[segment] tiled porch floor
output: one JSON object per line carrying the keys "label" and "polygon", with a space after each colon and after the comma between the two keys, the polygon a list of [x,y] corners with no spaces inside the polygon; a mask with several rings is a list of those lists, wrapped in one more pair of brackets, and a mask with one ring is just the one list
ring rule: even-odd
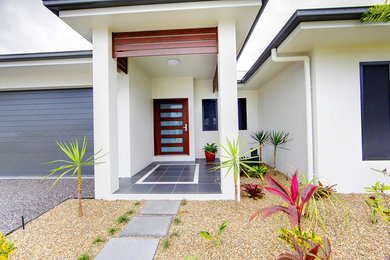
{"label": "tiled porch floor", "polygon": [[206,163],[205,159],[196,159],[196,162],[154,162],[149,165],[130,178],[120,178],[119,183],[119,189],[113,193],[116,194],[221,194],[221,185],[220,172],[219,170],[211,172],[209,170],[217,165],[217,163]]}

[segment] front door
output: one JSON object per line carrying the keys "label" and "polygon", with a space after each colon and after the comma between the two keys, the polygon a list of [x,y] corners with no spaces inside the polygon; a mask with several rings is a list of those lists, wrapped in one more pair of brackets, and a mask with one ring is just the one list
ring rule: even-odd
{"label": "front door", "polygon": [[189,154],[188,109],[188,99],[159,99],[154,101],[154,141],[155,155]]}

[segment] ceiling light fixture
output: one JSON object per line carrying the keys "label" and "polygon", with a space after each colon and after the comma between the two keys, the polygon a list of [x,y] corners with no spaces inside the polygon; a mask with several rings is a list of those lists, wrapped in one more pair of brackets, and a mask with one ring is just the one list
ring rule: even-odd
{"label": "ceiling light fixture", "polygon": [[171,66],[177,66],[181,63],[180,60],[173,58],[167,60],[167,64]]}

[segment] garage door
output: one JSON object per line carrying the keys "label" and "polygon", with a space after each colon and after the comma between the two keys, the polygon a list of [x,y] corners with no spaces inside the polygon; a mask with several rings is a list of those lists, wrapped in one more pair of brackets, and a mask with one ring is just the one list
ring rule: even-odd
{"label": "garage door", "polygon": [[[66,159],[65,155],[59,148],[56,142],[78,139],[81,144],[85,135],[88,143],[86,155],[89,156],[93,154],[93,106],[92,89],[67,89],[65,90],[14,91],[10,92],[0,92],[0,176],[45,176],[55,165],[40,165],[41,163],[60,159]],[[84,175],[93,175],[93,167],[90,167],[84,171]]]}

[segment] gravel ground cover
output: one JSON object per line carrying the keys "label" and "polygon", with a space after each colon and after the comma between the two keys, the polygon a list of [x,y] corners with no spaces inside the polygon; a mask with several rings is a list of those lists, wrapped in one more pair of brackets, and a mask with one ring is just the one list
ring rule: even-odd
{"label": "gravel ground cover", "polygon": [[[17,249],[9,259],[24,259],[28,260],[43,259],[47,260],[52,259],[76,259],[83,254],[89,255],[92,259],[97,256],[101,250],[111,237],[117,237],[126,223],[118,224],[118,218],[126,212],[130,210],[134,210],[134,214],[127,216],[130,218],[138,213],[139,209],[143,206],[144,202],[139,205],[134,205],[135,201],[124,201],[82,200],[84,214],[82,218],[77,217],[77,199],[72,199],[66,201],[28,224],[25,230],[19,229],[9,235],[9,239],[15,242]],[[113,236],[108,233],[109,227],[115,227],[119,229]],[[98,237],[102,238],[103,242],[92,243]]]}
{"label": "gravel ground cover", "polygon": [[[249,224],[249,218],[257,209],[272,205],[275,201],[273,196],[266,192],[265,198],[257,201],[244,197],[240,203],[232,201],[188,201],[186,205],[182,205],[179,212],[180,223],[171,225],[169,234],[178,233],[178,237],[174,236],[169,239],[171,246],[164,250],[161,241],[154,259],[183,259],[187,256],[195,255],[200,259],[275,259],[281,253],[290,251],[285,243],[277,239],[279,227],[289,227],[287,216],[281,215],[262,220],[260,216]],[[116,224],[119,216],[131,209],[136,210],[132,216],[137,215],[144,202],[138,206],[134,206],[134,201],[117,201],[87,200],[83,201],[85,215],[82,219],[77,218],[76,209],[77,200],[68,200],[27,225],[27,230],[18,230],[9,235],[11,240],[16,240],[17,252],[9,259],[75,259],[85,252],[92,258],[96,256],[111,237],[117,237],[120,231],[113,236],[108,235],[107,228]],[[368,209],[364,202],[365,194],[340,194],[349,203],[345,205],[349,218],[342,223],[328,213],[326,223],[327,231],[316,230],[319,235],[329,237],[331,241],[333,250],[333,259],[390,259],[390,228],[382,223],[375,225],[371,224]],[[212,242],[203,238],[199,235],[199,231],[207,231],[215,235],[222,221],[227,221],[228,225],[221,238],[221,246],[214,246]],[[283,174],[270,172],[271,176],[285,183],[289,183],[289,179]],[[250,183],[255,183],[265,186],[261,180],[242,177],[241,184]],[[93,244],[92,242],[98,235],[103,239],[103,243]],[[119,229],[123,228],[125,224],[120,224]]]}
{"label": "gravel ground cover", "polygon": [[[266,198],[257,201],[244,197],[239,204],[233,201],[189,201],[186,206],[181,206],[180,225],[171,225],[170,233],[177,232],[181,235],[171,239],[171,246],[165,251],[160,243],[155,259],[182,259],[186,256],[196,255],[200,259],[275,259],[281,253],[290,251],[285,243],[277,239],[279,227],[289,227],[287,216],[281,215],[263,220],[259,216],[249,224],[249,218],[257,209],[272,205],[274,201],[272,195],[266,192]],[[328,213],[327,220],[327,232],[321,231],[316,233],[330,237],[333,249],[333,259],[390,259],[390,228],[384,224],[371,225],[367,206],[364,202],[364,194],[343,194],[341,195],[348,203],[347,208],[349,217],[347,221],[351,224],[349,229],[346,223],[340,223]],[[220,246],[214,246],[212,242],[203,238],[199,235],[199,231],[206,231],[215,234],[223,221],[227,221],[228,225],[222,236]],[[241,183],[256,183],[264,185],[260,180],[241,177]],[[271,175],[280,181],[290,183],[284,175],[271,173]]]}
{"label": "gravel ground cover", "polygon": [[[21,219],[23,215],[26,223],[36,218],[68,199],[73,198],[77,198],[77,179],[64,179],[60,180],[50,191],[51,186],[55,180],[53,179],[49,179],[41,182],[40,179],[0,179],[0,232],[7,234],[22,226]],[[86,178],[82,180],[83,198],[94,198],[94,179],[90,178]]]}

